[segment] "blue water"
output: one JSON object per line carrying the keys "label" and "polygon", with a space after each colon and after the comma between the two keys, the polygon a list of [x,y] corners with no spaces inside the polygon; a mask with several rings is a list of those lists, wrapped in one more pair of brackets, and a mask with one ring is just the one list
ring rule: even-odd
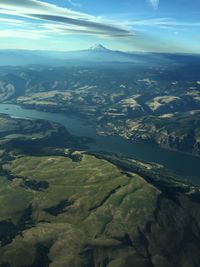
{"label": "blue water", "polygon": [[131,142],[120,137],[114,136],[98,136],[94,128],[89,125],[87,125],[85,121],[79,118],[67,113],[67,111],[65,115],[57,113],[43,112],[31,109],[24,109],[17,105],[9,104],[0,104],[0,113],[7,114],[14,117],[34,119],[44,119],[49,121],[56,122],[61,124],[72,134],[78,136],[86,136],[95,139],[95,142],[90,145],[90,151],[101,151],[119,153],[123,155],[146,161],[153,162],[163,165],[163,166],[176,172],[180,175],[186,176],[190,176],[191,181],[200,184],[200,157],[198,157],[186,154],[180,152],[176,152],[161,148],[155,145],[149,144]]}

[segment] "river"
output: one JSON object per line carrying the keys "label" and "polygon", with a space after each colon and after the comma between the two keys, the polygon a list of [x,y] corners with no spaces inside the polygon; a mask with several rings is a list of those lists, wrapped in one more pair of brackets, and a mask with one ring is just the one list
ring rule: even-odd
{"label": "river", "polygon": [[199,184],[200,182],[200,157],[164,149],[152,144],[138,143],[132,142],[116,136],[98,136],[94,128],[86,124],[86,122],[78,117],[70,114],[65,115],[57,113],[44,112],[32,109],[24,109],[17,105],[9,104],[0,104],[0,113],[8,114],[12,117],[35,119],[42,119],[62,124],[72,135],[81,136],[85,136],[90,137],[96,140],[95,142],[90,145],[90,151],[102,151],[114,153],[119,153],[125,156],[129,156],[140,160],[158,163],[171,170],[176,171],[178,175],[189,176],[192,181]]}

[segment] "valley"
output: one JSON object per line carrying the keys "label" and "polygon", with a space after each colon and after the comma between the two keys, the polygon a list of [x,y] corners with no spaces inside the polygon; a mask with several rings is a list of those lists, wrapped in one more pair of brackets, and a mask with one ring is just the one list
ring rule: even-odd
{"label": "valley", "polygon": [[[99,135],[117,135],[129,140],[155,144],[170,149],[200,155],[200,123],[199,119],[200,107],[200,83],[198,73],[194,68],[191,69],[193,62],[192,56],[184,57],[184,64],[177,67],[175,57],[171,62],[178,68],[174,74],[173,69],[173,64],[171,69],[163,63],[162,67],[157,68],[152,65],[148,66],[121,63],[116,66],[108,64],[103,66],[81,67],[33,67],[26,68],[20,67],[5,67],[0,70],[0,75],[1,85],[0,89],[1,97],[1,103],[11,103],[18,104],[27,108],[34,108],[39,110],[66,114],[68,113],[77,115],[87,121],[89,125],[95,127]],[[199,63],[196,62],[197,68]]]}
{"label": "valley", "polygon": [[11,104],[0,104],[0,113],[9,115],[13,118],[29,119],[34,120],[42,119],[53,123],[57,123],[65,127],[70,134],[77,137],[81,137],[83,141],[87,144],[84,149],[85,150],[91,153],[96,153],[117,155],[120,157],[126,156],[136,160],[153,163],[158,166],[157,172],[166,174],[172,172],[178,179],[195,184],[199,184],[200,166],[200,158],[196,156],[163,148],[154,144],[142,142],[135,142],[116,135],[115,136],[107,135],[100,135],[96,132],[95,128],[88,124],[86,120],[82,118],[69,113],[65,114],[48,112],[41,111],[33,109],[29,109],[21,108],[20,106]]}

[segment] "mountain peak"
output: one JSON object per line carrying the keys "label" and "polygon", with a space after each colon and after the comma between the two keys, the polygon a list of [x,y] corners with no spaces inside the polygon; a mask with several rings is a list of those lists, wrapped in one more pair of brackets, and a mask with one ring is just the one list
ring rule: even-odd
{"label": "mountain peak", "polygon": [[92,46],[88,49],[91,51],[107,51],[110,49],[108,49],[102,45],[100,44],[96,44]]}

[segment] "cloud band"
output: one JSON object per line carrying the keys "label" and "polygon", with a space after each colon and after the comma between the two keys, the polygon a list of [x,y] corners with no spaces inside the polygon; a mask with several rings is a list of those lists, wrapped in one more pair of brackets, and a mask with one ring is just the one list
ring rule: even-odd
{"label": "cloud band", "polygon": [[[40,20],[51,21],[51,22],[74,26],[79,26],[76,30],[76,35],[79,28],[83,34],[84,31],[89,32],[92,34],[96,34],[96,32],[101,35],[106,35],[116,37],[114,36],[121,37],[126,37],[131,35],[131,32],[118,26],[119,25],[114,25],[96,17],[88,14],[73,11],[69,9],[60,7],[55,5],[35,0],[0,0],[0,8],[2,8],[5,14],[13,15],[23,17],[29,17],[33,19]],[[71,32],[73,31],[74,27],[72,27]]]}

